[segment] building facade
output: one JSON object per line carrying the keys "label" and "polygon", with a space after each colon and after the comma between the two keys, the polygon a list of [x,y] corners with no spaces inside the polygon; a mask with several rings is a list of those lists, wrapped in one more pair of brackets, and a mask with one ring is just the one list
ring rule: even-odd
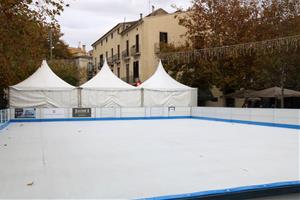
{"label": "building facade", "polygon": [[77,68],[79,73],[79,84],[83,84],[84,83],[94,75],[94,70],[92,60],[92,51],[86,51],[86,49],[85,45],[80,45],[76,48],[72,47],[69,47],[69,51],[72,55],[72,60]]}
{"label": "building facade", "polygon": [[175,46],[179,46],[185,44],[186,40],[184,36],[186,32],[186,28],[180,25],[179,24],[178,17],[175,16],[186,14],[184,12],[168,13],[162,9],[158,9],[144,17],[141,15],[139,20],[130,22],[119,23],[95,42],[92,44],[93,48],[93,63],[97,68],[99,70],[103,64],[105,57],[113,72],[120,78],[129,83],[134,83],[138,79],[142,81],[142,82],[149,78],[155,71],[159,61],[158,54],[163,43],[164,44],[172,44]]}

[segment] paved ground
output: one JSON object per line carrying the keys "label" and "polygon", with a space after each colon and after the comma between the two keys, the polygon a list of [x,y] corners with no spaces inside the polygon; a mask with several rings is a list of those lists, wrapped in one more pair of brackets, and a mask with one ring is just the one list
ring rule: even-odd
{"label": "paved ground", "polygon": [[105,121],[73,122],[13,123],[0,133],[0,198],[137,198],[186,193],[250,185],[299,180],[299,130],[277,128],[206,121],[191,119],[170,120]]}

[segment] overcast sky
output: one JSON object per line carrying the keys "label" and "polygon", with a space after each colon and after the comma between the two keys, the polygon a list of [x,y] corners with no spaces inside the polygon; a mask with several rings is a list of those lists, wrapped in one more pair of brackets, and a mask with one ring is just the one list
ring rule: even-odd
{"label": "overcast sky", "polygon": [[155,5],[155,9],[162,8],[169,12],[173,12],[176,10],[170,5],[175,5],[178,7],[187,8],[190,4],[190,0],[150,0],[150,5],[148,0],[66,0],[70,5],[58,19],[63,33],[64,33],[63,40],[69,44],[70,46],[77,47],[79,43],[86,44],[87,48],[91,50],[91,44],[94,42],[119,22],[123,22],[126,16],[126,21],[136,20],[139,19],[139,14],[143,12],[143,16],[149,14],[151,5]]}

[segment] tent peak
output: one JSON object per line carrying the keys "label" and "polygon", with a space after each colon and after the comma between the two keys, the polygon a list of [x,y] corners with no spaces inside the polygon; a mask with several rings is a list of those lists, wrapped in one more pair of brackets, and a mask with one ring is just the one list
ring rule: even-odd
{"label": "tent peak", "polygon": [[156,70],[152,76],[138,87],[142,88],[149,89],[170,90],[187,90],[194,89],[190,87],[180,83],[174,79],[168,74],[164,68],[162,63],[160,59]]}
{"label": "tent peak", "polygon": [[125,82],[118,77],[113,73],[106,60],[105,58],[104,61],[104,62],[102,67],[100,71],[91,79],[85,83],[80,86],[80,88],[86,88],[93,89],[91,88],[98,89],[137,89],[137,88]]}
{"label": "tent peak", "polygon": [[56,75],[51,69],[47,63],[46,60],[43,60],[40,67],[30,76],[26,79],[19,83],[10,87],[20,90],[33,90],[37,89],[44,90],[57,90],[70,89],[74,89],[75,87],[69,84]]}

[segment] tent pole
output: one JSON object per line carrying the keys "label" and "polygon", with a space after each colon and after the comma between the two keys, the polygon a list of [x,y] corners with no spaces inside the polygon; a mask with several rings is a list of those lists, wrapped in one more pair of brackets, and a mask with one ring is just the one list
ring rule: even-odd
{"label": "tent pole", "polygon": [[82,101],[81,96],[82,92],[82,88],[78,88],[78,107],[81,108],[82,106]]}
{"label": "tent pole", "polygon": [[284,64],[281,69],[281,108],[284,108],[284,91],[285,77],[286,73],[285,75],[285,70],[286,64]]}
{"label": "tent pole", "polygon": [[281,87],[281,108],[284,108],[284,89],[285,88]]}
{"label": "tent pole", "polygon": [[141,107],[145,106],[144,105],[144,88],[141,88]]}
{"label": "tent pole", "polygon": [[10,102],[11,104],[10,97],[10,92],[11,88],[9,86],[8,88],[7,92],[8,90],[7,97],[7,105],[9,109],[11,107]]}

